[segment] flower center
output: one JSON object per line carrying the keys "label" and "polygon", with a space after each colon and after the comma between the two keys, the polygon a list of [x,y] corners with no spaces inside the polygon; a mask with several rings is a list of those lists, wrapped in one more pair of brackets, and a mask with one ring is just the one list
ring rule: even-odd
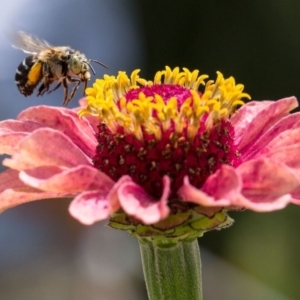
{"label": "flower center", "polygon": [[[105,76],[103,80],[97,80],[93,87],[87,90],[88,108],[81,111],[81,115],[88,113],[98,116],[100,121],[97,136],[98,143],[96,155],[93,161],[95,167],[110,176],[113,180],[117,180],[124,175],[128,175],[151,195],[155,198],[160,198],[162,191],[162,177],[166,175],[171,179],[171,199],[177,199],[176,193],[183,183],[184,176],[188,176],[191,184],[200,189],[207,177],[212,174],[223,164],[235,165],[239,164],[239,157],[234,142],[234,130],[229,119],[236,106],[244,104],[240,99],[249,95],[242,93],[243,85],[236,85],[233,78],[226,79],[219,73],[216,82],[208,81],[203,93],[198,91],[199,84],[204,84],[205,75],[198,76],[198,70],[191,73],[185,69],[180,74],[178,67],[172,71],[166,67],[166,71],[158,72],[153,82],[147,81],[138,77],[135,71],[131,76],[131,80],[122,72],[117,78]],[[164,83],[161,82],[164,75]]]}
{"label": "flower center", "polygon": [[154,197],[161,197],[162,185],[161,179],[164,175],[168,175],[171,179],[171,189],[174,193],[171,198],[176,197],[176,192],[183,182],[183,177],[188,175],[191,183],[196,187],[200,188],[208,176],[213,173],[223,164],[237,165],[239,161],[239,157],[233,144],[233,129],[229,121],[222,121],[216,125],[209,131],[205,131],[203,122],[199,128],[199,133],[192,141],[188,139],[186,132],[179,135],[174,133],[171,129],[165,132],[160,140],[155,139],[154,135],[148,135],[144,133],[145,139],[143,142],[139,140],[132,134],[124,134],[124,130],[119,128],[118,133],[112,134],[105,124],[99,125],[97,154],[94,159],[94,166],[115,180],[126,174],[130,175],[135,182],[142,186],[148,193]]}

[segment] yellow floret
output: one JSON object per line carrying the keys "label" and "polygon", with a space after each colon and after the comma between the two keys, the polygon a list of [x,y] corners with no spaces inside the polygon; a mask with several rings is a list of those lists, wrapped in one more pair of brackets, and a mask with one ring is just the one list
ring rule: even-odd
{"label": "yellow floret", "polygon": [[[133,71],[130,78],[123,72],[119,72],[117,77],[105,75],[103,79],[97,79],[92,88],[87,88],[86,91],[88,104],[87,108],[80,111],[80,115],[90,114],[99,117],[100,121],[105,123],[112,132],[115,132],[119,126],[123,126],[125,133],[133,133],[139,140],[143,140],[143,130],[149,134],[153,134],[158,139],[162,137],[162,132],[168,130],[173,123],[175,127],[174,131],[178,133],[187,128],[188,132],[188,136],[192,139],[197,133],[202,115],[207,115],[206,121],[205,125],[209,128],[216,122],[222,118],[229,118],[236,109],[236,107],[244,104],[242,98],[250,98],[249,94],[243,93],[244,86],[241,83],[236,85],[233,76],[225,79],[221,73],[217,71],[217,78],[215,82],[211,80],[205,81],[208,77],[207,75],[199,75],[198,69],[191,72],[184,67],[182,73],[178,67],[173,69],[167,68],[156,73],[152,82],[139,77],[140,70]],[[179,105],[176,96],[172,97],[167,101],[164,100],[163,95],[147,96],[143,93],[139,93],[137,99],[126,100],[126,93],[130,90],[153,85],[153,84],[160,85],[164,84],[171,85],[179,85],[189,90],[191,95],[184,102]],[[200,85],[205,85],[203,93],[198,90]]]}

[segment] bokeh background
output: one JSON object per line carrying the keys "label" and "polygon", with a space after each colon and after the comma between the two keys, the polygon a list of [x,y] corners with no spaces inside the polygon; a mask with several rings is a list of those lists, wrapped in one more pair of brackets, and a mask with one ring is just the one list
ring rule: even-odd
{"label": "bokeh background", "polygon": [[[9,0],[0,8],[0,119],[15,118],[21,110],[33,105],[42,104],[59,106],[62,102],[63,93],[61,89],[47,96],[24,98],[18,91],[14,83],[15,69],[25,56],[22,52],[11,48],[10,36],[14,30],[25,30],[44,38],[54,45],[69,45],[82,51],[89,57],[102,61],[109,66],[109,71],[95,65],[97,75],[114,74],[119,70],[130,72],[137,67],[142,69],[142,76],[151,79],[154,73],[167,65],[198,69],[214,78],[217,69],[227,76],[234,76],[237,82],[244,84],[248,93],[256,100],[274,100],[293,95],[300,97],[300,2],[296,0],[242,0],[212,0],[208,1],[190,0],[181,1],[95,0],[84,1],[60,0],[45,1],[37,0]],[[7,211],[0,215],[0,300],[82,300],[123,300],[147,299],[144,285],[137,241],[126,234],[105,227],[105,222],[86,227],[71,218],[67,213],[68,201],[51,200],[27,204]],[[226,230],[207,233],[199,241],[202,250],[204,295],[205,299],[237,300],[241,299],[276,300],[299,299],[300,291],[300,244],[299,231],[300,207],[290,205],[287,209],[272,213],[260,214],[249,211],[230,214],[236,221],[232,227]],[[76,100],[72,100],[71,107],[76,105]]]}

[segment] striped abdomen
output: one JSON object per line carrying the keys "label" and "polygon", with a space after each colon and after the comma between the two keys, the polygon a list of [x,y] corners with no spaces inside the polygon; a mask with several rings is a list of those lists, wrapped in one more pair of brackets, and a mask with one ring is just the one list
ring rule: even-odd
{"label": "striped abdomen", "polygon": [[36,55],[31,55],[27,57],[19,64],[19,65],[16,71],[15,77],[15,81],[17,86],[19,90],[24,96],[28,96],[32,94],[35,88],[43,77],[43,73],[42,66],[43,68],[43,63],[37,59]]}

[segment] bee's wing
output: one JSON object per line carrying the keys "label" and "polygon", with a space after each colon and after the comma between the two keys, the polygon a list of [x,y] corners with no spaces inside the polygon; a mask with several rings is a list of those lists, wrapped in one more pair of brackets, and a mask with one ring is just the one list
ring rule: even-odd
{"label": "bee's wing", "polygon": [[23,31],[19,31],[14,35],[13,40],[12,48],[13,47],[19,49],[28,54],[36,54],[41,51],[47,49],[54,47],[46,41],[32,34]]}

